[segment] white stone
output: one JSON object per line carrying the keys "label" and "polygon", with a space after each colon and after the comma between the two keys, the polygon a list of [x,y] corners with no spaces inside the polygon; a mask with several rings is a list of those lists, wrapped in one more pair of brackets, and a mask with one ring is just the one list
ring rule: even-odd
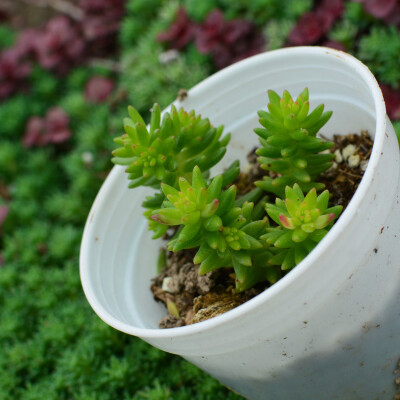
{"label": "white stone", "polygon": [[170,277],[166,277],[163,279],[162,286],[162,290],[169,293],[173,293],[172,292],[170,288],[169,285],[172,280],[172,278]]}
{"label": "white stone", "polygon": [[243,170],[245,173],[249,173],[251,171],[252,167],[252,165],[248,163],[245,165],[244,164]]}
{"label": "white stone", "polygon": [[343,157],[339,149],[337,149],[337,151],[336,149],[334,153],[335,155],[335,159],[336,163],[341,163],[343,161]]}
{"label": "white stone", "polygon": [[81,154],[82,161],[83,161],[85,165],[91,165],[93,162],[94,161],[94,157],[92,153],[87,151],[86,151]]}
{"label": "white stone", "polygon": [[352,168],[353,168],[357,167],[360,163],[360,156],[357,154],[352,154],[354,155],[350,155],[348,159],[348,165]]}
{"label": "white stone", "polygon": [[365,171],[367,169],[368,165],[368,160],[362,160],[360,164],[360,167],[362,171]]}
{"label": "white stone", "polygon": [[179,53],[176,49],[172,49],[164,52],[159,55],[159,62],[162,64],[167,64],[177,60],[178,58],[179,60]]}
{"label": "white stone", "polygon": [[345,160],[346,160],[352,155],[356,152],[356,146],[352,144],[348,144],[342,151],[342,154]]}

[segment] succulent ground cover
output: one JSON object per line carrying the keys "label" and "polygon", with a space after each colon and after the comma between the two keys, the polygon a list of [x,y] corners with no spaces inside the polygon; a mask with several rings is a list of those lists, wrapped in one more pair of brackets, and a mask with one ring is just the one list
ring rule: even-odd
{"label": "succulent ground cover", "polygon": [[240,398],[185,361],[157,350],[139,340],[120,333],[107,326],[93,313],[83,295],[79,280],[78,261],[80,240],[85,220],[97,191],[111,167],[108,154],[114,146],[112,139],[121,134],[127,104],[131,104],[145,116],[156,99],[162,108],[171,102],[181,88],[189,88],[218,69],[255,53],[291,45],[327,45],[348,51],[366,63],[380,82],[386,101],[388,113],[400,131],[400,78],[398,67],[400,14],[398,1],[359,0],[355,1],[300,0],[296,2],[269,0],[231,2],[227,0],[181,1],[145,0],[80,0],[73,3],[75,13],[59,13],[40,27],[15,31],[9,24],[11,11],[0,8],[0,344],[0,399],[116,399],[233,399]]}

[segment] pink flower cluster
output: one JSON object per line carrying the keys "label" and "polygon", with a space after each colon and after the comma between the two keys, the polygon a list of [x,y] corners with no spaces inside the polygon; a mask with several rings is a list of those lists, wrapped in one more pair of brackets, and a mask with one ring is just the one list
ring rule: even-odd
{"label": "pink flower cluster", "polygon": [[30,75],[31,71],[31,64],[25,60],[13,49],[0,53],[0,99],[7,97],[16,91],[22,89],[25,85],[25,79]]}
{"label": "pink flower cluster", "polygon": [[30,117],[26,125],[25,134],[23,138],[23,145],[28,148],[36,146],[41,147],[51,143],[52,144],[58,144],[66,142],[71,136],[71,132],[69,128],[69,118],[63,109],[57,107],[49,109],[44,118],[36,116]]}
{"label": "pink flower cluster", "polygon": [[109,96],[112,92],[114,88],[114,83],[111,79],[100,76],[94,76],[86,83],[85,90],[85,97],[86,101],[97,104],[105,101]]}
{"label": "pink flower cluster", "polygon": [[[344,10],[343,0],[322,0],[317,3],[314,11],[305,13],[299,20],[298,22],[292,30],[289,36],[288,43],[290,45],[311,45],[321,40],[330,29],[338,18],[340,18]],[[342,44],[330,42],[325,42],[324,45],[344,50]]]}
{"label": "pink flower cluster", "polygon": [[79,4],[84,14],[83,22],[81,24],[83,35],[89,47],[92,56],[103,56],[114,52],[121,20],[124,14],[124,10],[125,0],[80,0]]}
{"label": "pink flower cluster", "polygon": [[66,17],[61,16],[51,19],[42,31],[36,33],[37,39],[35,43],[35,49],[38,63],[45,69],[52,70],[61,75],[66,74],[73,66],[78,65],[82,62],[85,54],[85,44],[81,37],[81,33],[78,26]]}
{"label": "pink flower cluster", "polygon": [[400,28],[400,1],[396,0],[353,0],[363,4],[363,7],[365,12],[375,17],[384,21],[385,23],[395,25]]}
{"label": "pink flower cluster", "polygon": [[210,12],[203,23],[197,24],[190,19],[182,7],[178,12],[177,18],[168,31],[162,33],[158,36],[158,40],[162,42],[167,42],[171,48],[180,50],[193,41],[200,52],[204,54],[210,54],[217,68],[221,69],[239,60],[263,51],[265,44],[264,39],[251,22],[241,19],[236,19],[225,22],[223,14],[220,10],[215,10]]}
{"label": "pink flower cluster", "polygon": [[50,70],[60,75],[65,75],[71,68],[81,64],[89,57],[99,57],[110,54],[116,47],[116,37],[124,10],[124,4],[126,0],[80,0],[79,6],[83,12],[83,17],[81,21],[76,21],[64,16],[53,17],[42,29],[29,29],[22,32],[14,46],[0,53],[0,99],[5,98],[27,86],[27,79],[31,72],[32,63],[36,62],[45,69]]}

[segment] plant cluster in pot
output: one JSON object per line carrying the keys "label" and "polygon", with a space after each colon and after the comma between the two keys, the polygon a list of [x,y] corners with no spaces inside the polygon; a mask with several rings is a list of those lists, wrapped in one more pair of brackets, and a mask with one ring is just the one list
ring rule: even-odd
{"label": "plant cluster in pot", "polygon": [[369,131],[375,140],[371,156],[362,180],[350,203],[330,231],[298,265],[264,292],[229,312],[200,323],[171,329],[158,329],[158,322],[165,314],[164,307],[155,301],[149,289],[152,279],[156,274],[158,251],[162,241],[153,242],[140,206],[146,196],[154,194],[150,188],[128,189],[124,168],[114,167],[95,200],[84,231],[80,258],[82,284],[89,302],[101,319],[118,330],[134,335],[163,350],[182,356],[247,398],[348,399],[385,399],[395,395],[396,387],[393,372],[400,355],[400,260],[399,153],[397,140],[390,122],[387,117],[381,92],[373,76],[365,66],[351,56],[331,49],[315,47],[299,47],[274,51],[249,58],[223,70],[194,87],[180,106],[208,117],[214,126],[223,125],[232,136],[226,154],[213,175],[228,168],[236,158],[243,162],[247,153],[258,143],[253,128],[258,126],[257,111],[265,108],[267,88],[282,94],[285,88],[294,95],[309,87],[311,108],[322,102],[334,114],[324,128],[324,135],[330,137],[338,133]]}

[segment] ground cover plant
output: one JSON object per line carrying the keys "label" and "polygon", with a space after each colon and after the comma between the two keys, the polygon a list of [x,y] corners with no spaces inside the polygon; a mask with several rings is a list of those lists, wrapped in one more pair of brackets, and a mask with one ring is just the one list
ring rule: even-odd
{"label": "ground cover plant", "polygon": [[289,45],[328,45],[348,51],[366,63],[380,82],[386,101],[388,113],[398,132],[400,113],[400,78],[398,73],[400,10],[397,1],[289,1],[265,0],[232,2],[223,0],[192,1],[137,0],[103,1],[79,0],[63,12],[59,10],[41,27],[13,28],[13,9],[0,7],[0,354],[0,398],[5,399],[116,399],[235,399],[240,398],[193,366],[178,358],[161,352],[136,339],[120,333],[107,326],[92,312],[82,292],[78,269],[79,244],[85,220],[98,189],[111,167],[109,152],[114,148],[113,138],[121,134],[126,103],[132,104],[146,119],[155,98],[162,109],[174,99],[181,88],[189,88],[222,67],[252,54]]}

